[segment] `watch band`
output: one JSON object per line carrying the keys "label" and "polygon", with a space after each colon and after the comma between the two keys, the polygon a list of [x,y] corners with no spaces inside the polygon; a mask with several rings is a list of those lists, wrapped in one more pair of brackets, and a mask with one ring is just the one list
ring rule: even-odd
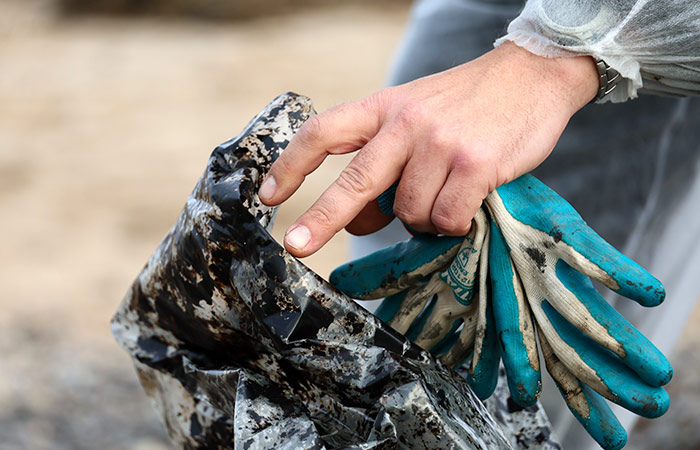
{"label": "watch band", "polygon": [[590,103],[597,102],[605,97],[613,91],[621,80],[621,77],[618,71],[612,68],[602,59],[594,57],[596,66],[599,74],[599,89],[597,94]]}

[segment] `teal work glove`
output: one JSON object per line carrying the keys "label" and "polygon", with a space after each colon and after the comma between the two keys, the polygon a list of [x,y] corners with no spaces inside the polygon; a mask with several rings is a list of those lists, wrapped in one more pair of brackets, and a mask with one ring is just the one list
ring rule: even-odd
{"label": "teal work glove", "polygon": [[[668,382],[672,373],[671,366],[659,351],[602,299],[592,286],[587,275],[646,306],[655,306],[663,300],[664,293],[662,285],[640,267],[618,252],[592,231],[569,204],[534,177],[524,176],[490,193],[485,202],[491,216],[488,257],[482,260],[489,264],[493,302],[477,299],[476,306],[484,303],[483,330],[494,330],[498,338],[512,396],[517,403],[526,406],[535,403],[541,389],[540,366],[533,322],[534,316],[546,365],[575,416],[604,448],[621,448],[626,441],[626,433],[598,393],[645,417],[658,417],[668,408],[668,396],[660,386]],[[412,294],[400,293],[386,299],[378,312],[379,317],[390,322],[404,307],[405,300],[420,304],[416,278],[409,284],[394,283],[393,290],[381,292],[387,281],[402,279],[411,257],[415,268],[434,260],[437,251],[426,251],[433,243],[456,238],[421,238],[421,244],[414,243],[411,256],[405,252],[396,259],[402,267],[392,262],[389,251],[364,257],[360,264],[341,266],[332,274],[331,281],[351,296],[368,298],[372,294],[386,295],[414,285]],[[453,316],[438,317],[441,313],[430,306],[420,311],[407,331],[416,343],[428,343],[426,323],[453,323]],[[451,287],[459,284],[449,281],[474,277],[481,266],[458,264],[456,260],[442,275],[441,280]],[[432,348],[436,353],[445,352],[455,340],[453,324],[447,332],[447,337]],[[483,378],[472,383],[480,397],[491,395]],[[486,338],[472,362],[472,373],[476,375],[474,360],[483,361]],[[358,280],[355,276],[361,269],[373,282]],[[472,322],[465,316],[470,313],[465,308],[460,317],[466,325]],[[448,361],[453,363],[460,360],[453,354]],[[465,324],[460,333],[471,333]],[[499,360],[490,353],[486,360]],[[384,277],[391,265],[391,276]],[[442,293],[443,302],[450,297]],[[426,289],[423,295],[433,291]]]}
{"label": "teal work glove", "polygon": [[605,448],[621,448],[626,443],[626,433],[600,395],[642,416],[651,418],[661,416],[668,408],[669,398],[662,386],[671,380],[672,367],[663,354],[606,302],[594,288],[589,277],[645,306],[656,306],[663,301],[665,293],[661,283],[598,236],[566,201],[534,177],[526,175],[498,188],[484,200],[491,215],[490,275],[497,331],[502,338],[501,351],[511,391],[516,402],[526,405],[535,402],[540,387],[532,375],[539,366],[537,362],[537,345],[532,328],[522,325],[529,310],[534,319],[546,364],[569,408],[592,436]]}
{"label": "teal work glove", "polygon": [[472,354],[468,380],[476,394],[483,399],[491,395],[496,386],[499,358],[493,316],[489,299],[488,260],[489,223],[484,211],[480,210],[476,215],[470,234],[465,237],[443,237],[421,235],[338,268],[331,275],[331,282],[340,290],[355,298],[368,299],[387,297],[376,312],[377,316],[418,345],[438,356],[443,363],[452,367],[459,366]]}

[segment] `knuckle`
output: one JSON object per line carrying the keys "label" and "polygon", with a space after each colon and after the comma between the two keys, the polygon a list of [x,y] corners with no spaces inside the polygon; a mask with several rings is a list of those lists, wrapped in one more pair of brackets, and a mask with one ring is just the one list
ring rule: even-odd
{"label": "knuckle", "polygon": [[422,211],[417,205],[418,192],[406,186],[400,186],[396,194],[394,205],[394,214],[404,223],[419,231],[424,231],[430,228],[430,210]]}
{"label": "knuckle", "polygon": [[283,179],[287,177],[289,173],[293,173],[294,171],[293,162],[290,158],[288,153],[283,152],[279,157],[274,163],[272,167],[271,173],[274,172],[278,175],[285,174],[285,176],[279,178]]}
{"label": "knuckle", "polygon": [[373,184],[371,177],[368,176],[368,171],[357,164],[350,163],[340,174],[336,182],[340,189],[353,196],[364,198],[372,188]]}
{"label": "knuckle", "polygon": [[305,176],[300,167],[295,162],[293,158],[284,157],[284,152],[275,162],[268,174],[274,176],[277,183],[277,187],[276,191],[278,195],[283,192],[289,192],[290,189],[296,189],[293,187],[299,185],[304,181]]}
{"label": "knuckle", "polygon": [[325,230],[330,230],[334,228],[335,219],[338,215],[336,210],[331,203],[320,202],[308,211],[307,214],[311,221],[320,227]]}
{"label": "knuckle", "polygon": [[421,122],[423,109],[420,104],[416,102],[406,103],[396,115],[396,121],[403,127],[409,129],[413,128],[416,124]]}
{"label": "knuckle", "polygon": [[476,172],[484,170],[488,166],[490,165],[490,156],[488,152],[480,150],[474,147],[461,147],[454,153],[452,164],[452,169],[461,172]]}
{"label": "knuckle", "polygon": [[394,207],[394,214],[404,223],[414,227],[419,226],[423,223],[419,214],[411,209],[395,204]]}
{"label": "knuckle", "polygon": [[382,89],[371,94],[358,101],[359,105],[369,111],[379,112],[384,111],[390,108],[394,98],[394,93],[397,87],[391,87]]}
{"label": "knuckle", "polygon": [[431,148],[440,153],[450,152],[461,147],[461,143],[452,135],[443,128],[441,127],[432,127],[427,133],[428,142]]}
{"label": "knuckle", "polygon": [[378,91],[362,99],[357,102],[359,107],[371,111],[375,111],[380,109],[381,105],[383,105],[385,101],[386,96],[383,91]]}
{"label": "knuckle", "polygon": [[311,117],[303,124],[301,128],[297,134],[297,136],[306,141],[312,141],[319,138],[322,135],[324,127],[323,122],[321,116],[316,115]]}
{"label": "knuckle", "polygon": [[444,234],[457,236],[462,235],[466,235],[469,228],[469,221],[464,220],[439,213],[432,213],[431,220],[437,230]]}
{"label": "knuckle", "polygon": [[370,112],[380,116],[391,109],[396,99],[396,87],[390,87],[378,91],[366,97],[360,101],[361,106]]}

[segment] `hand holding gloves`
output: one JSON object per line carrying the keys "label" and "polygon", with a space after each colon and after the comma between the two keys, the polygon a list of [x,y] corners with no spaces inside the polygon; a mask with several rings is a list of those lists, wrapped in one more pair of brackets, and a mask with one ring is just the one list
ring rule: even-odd
{"label": "hand holding gloves", "polygon": [[604,448],[622,448],[627,436],[602,396],[644,417],[658,417],[668,409],[669,398],[663,387],[672,377],[672,369],[666,358],[599,295],[588,278],[595,279],[611,289],[648,307],[662,303],[665,293],[661,283],[598,236],[566,201],[531,175],[525,175],[491,192],[475,217],[469,236],[461,238],[422,235],[335,269],[330,281],[349,296],[365,299],[387,297],[376,314],[420,346],[436,354],[444,363],[455,367],[472,355],[468,381],[482,399],[491,395],[496,384],[498,363],[502,357],[513,399],[524,407],[535,403],[542,389],[537,341],[547,367],[572,413]]}

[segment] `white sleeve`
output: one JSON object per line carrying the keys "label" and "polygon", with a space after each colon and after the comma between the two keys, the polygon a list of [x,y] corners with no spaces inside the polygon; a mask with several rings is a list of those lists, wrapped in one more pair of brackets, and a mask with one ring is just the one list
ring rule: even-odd
{"label": "white sleeve", "polygon": [[591,55],[602,59],[624,77],[617,87],[604,101],[622,102],[637,97],[637,90],[669,95],[700,95],[700,3],[696,0],[529,0],[520,15],[510,23],[506,35],[495,42],[496,47],[505,41],[511,41],[535,54],[548,57]]}

